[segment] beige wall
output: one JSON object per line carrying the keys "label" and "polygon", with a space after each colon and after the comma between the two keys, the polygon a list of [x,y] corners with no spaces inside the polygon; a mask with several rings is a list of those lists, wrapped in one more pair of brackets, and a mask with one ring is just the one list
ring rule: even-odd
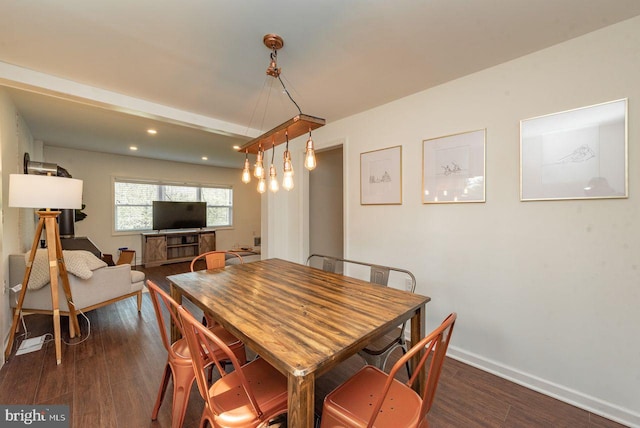
{"label": "beige wall", "polygon": [[0,332],[2,332],[2,342],[4,350],[11,321],[7,289],[8,279],[8,254],[23,252],[31,246],[35,229],[35,218],[33,209],[26,209],[10,208],[8,204],[9,174],[16,173],[22,173],[24,152],[28,152],[33,160],[42,160],[42,145],[34,142],[30,132],[16,110],[15,106],[5,90],[0,87],[0,132],[1,184],[0,188],[2,209],[0,213],[0,218],[2,226],[0,230],[0,270],[3,282],[2,293],[0,301]]}
{"label": "beige wall", "polygon": [[216,234],[217,249],[229,249],[235,244],[248,245],[253,246],[253,236],[260,236],[260,196],[255,190],[255,186],[245,185],[240,181],[240,169],[219,168],[125,156],[114,155],[46,146],[44,152],[46,162],[56,163],[68,170],[73,177],[84,181],[83,201],[86,205],[85,211],[87,218],[75,224],[75,236],[88,236],[103,253],[109,253],[117,257],[119,247],[127,247],[134,249],[139,263],[141,259],[141,237],[140,233],[124,234],[113,232],[112,185],[113,177],[121,177],[151,179],[160,179],[176,182],[232,185],[234,194],[234,224],[232,228],[219,229]]}
{"label": "beige wall", "polygon": [[[640,268],[640,153],[637,149],[640,138],[640,18],[636,18],[333,123],[313,132],[317,147],[344,139],[345,173],[345,256],[351,258],[410,269],[417,277],[417,292],[432,297],[427,309],[427,327],[432,330],[451,310],[459,313],[450,351],[452,356],[580,406],[635,426],[640,426]],[[519,120],[623,98],[629,98],[629,199],[519,202]],[[486,128],[486,204],[422,205],[422,140],[482,128]],[[402,144],[403,204],[396,206],[363,206],[359,204],[360,153]],[[299,225],[306,206],[301,192],[286,195],[286,200],[271,199],[265,213],[279,215],[267,232],[275,237],[289,225]],[[305,261],[304,232],[273,248],[273,256]],[[301,151],[302,143],[298,141],[293,150]]]}

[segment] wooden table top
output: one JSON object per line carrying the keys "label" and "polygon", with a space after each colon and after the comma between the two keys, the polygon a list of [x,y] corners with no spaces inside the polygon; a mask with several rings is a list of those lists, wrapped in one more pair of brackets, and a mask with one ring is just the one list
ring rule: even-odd
{"label": "wooden table top", "polygon": [[296,376],[319,375],[364,347],[372,338],[395,328],[431,300],[427,297],[320,270],[303,265],[278,259],[267,259],[250,263],[228,266],[223,269],[192,272],[169,276],[169,280],[180,292],[204,310],[282,372]]}

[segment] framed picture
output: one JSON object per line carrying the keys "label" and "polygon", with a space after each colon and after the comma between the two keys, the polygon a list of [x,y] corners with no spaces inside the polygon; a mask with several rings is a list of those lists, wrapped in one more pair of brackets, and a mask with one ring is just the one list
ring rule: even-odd
{"label": "framed picture", "polygon": [[361,205],[402,204],[402,177],[401,172],[402,146],[395,146],[388,148],[369,152],[361,153]]}
{"label": "framed picture", "polygon": [[422,198],[423,203],[450,203],[485,202],[485,150],[486,128],[452,135],[429,139],[423,141],[423,175]]}
{"label": "framed picture", "polygon": [[521,201],[544,200],[606,198],[627,198],[627,99],[623,99],[596,105],[524,120],[521,121],[520,130],[521,176],[520,181]]}

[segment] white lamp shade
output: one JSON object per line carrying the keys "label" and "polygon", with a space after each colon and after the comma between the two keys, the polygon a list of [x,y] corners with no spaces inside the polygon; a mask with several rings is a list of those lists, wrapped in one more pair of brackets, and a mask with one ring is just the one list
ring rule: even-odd
{"label": "white lamp shade", "polygon": [[10,174],[9,191],[9,207],[31,208],[80,209],[82,206],[82,192],[83,184],[82,180],[64,177],[40,175],[16,174]]}

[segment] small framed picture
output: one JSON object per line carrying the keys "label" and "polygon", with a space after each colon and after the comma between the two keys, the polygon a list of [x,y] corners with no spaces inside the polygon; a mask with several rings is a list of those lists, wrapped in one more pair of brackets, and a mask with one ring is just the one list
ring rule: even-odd
{"label": "small framed picture", "polygon": [[612,198],[627,198],[627,100],[623,99],[600,104],[523,120],[520,125],[520,139],[521,167],[520,188],[522,201],[573,199]]}
{"label": "small framed picture", "polygon": [[423,145],[423,175],[422,200],[424,204],[439,203],[454,203],[485,202],[485,149],[486,129],[477,130],[424,140]]}
{"label": "small framed picture", "polygon": [[402,146],[392,147],[369,152],[361,153],[361,205],[369,205],[402,204]]}

